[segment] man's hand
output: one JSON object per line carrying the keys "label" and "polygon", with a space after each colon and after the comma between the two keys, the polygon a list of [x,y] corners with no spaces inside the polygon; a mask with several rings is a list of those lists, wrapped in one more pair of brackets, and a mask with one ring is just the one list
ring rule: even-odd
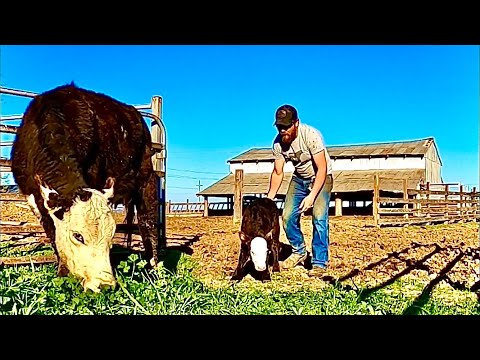
{"label": "man's hand", "polygon": [[267,197],[273,200],[275,197],[281,185],[284,176],[283,169],[285,162],[286,161],[282,158],[280,159],[276,159],[274,163],[274,168],[270,176],[270,181],[269,188],[267,193]]}
{"label": "man's hand", "polygon": [[313,206],[315,199],[315,197],[311,194],[310,194],[304,198],[300,204],[299,209],[300,212],[303,213]]}

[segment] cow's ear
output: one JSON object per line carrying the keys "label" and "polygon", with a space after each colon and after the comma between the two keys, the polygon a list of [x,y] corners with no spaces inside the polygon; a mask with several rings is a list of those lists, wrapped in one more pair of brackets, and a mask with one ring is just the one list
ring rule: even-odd
{"label": "cow's ear", "polygon": [[103,190],[103,194],[106,199],[109,199],[113,197],[114,193],[114,187],[115,179],[112,177],[108,177],[106,181],[106,182],[105,186]]}
{"label": "cow's ear", "polygon": [[251,240],[251,238],[243,232],[241,231],[239,231],[239,237],[242,242],[247,242]]}
{"label": "cow's ear", "polygon": [[78,196],[80,200],[84,202],[89,200],[91,198],[92,194],[92,192],[87,190],[83,190],[78,191],[77,196]]}
{"label": "cow's ear", "polygon": [[44,206],[47,210],[54,221],[54,222],[59,221],[63,219],[63,215],[59,218],[55,213],[61,209],[61,203],[58,192],[56,190],[52,189],[47,185],[46,185],[38,174],[34,177],[38,187],[39,185],[41,195],[44,200]]}

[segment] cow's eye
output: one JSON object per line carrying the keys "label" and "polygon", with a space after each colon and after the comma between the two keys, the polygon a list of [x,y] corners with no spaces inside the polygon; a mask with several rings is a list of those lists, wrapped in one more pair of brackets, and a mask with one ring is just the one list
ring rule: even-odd
{"label": "cow's eye", "polygon": [[85,243],[83,236],[79,233],[75,232],[74,231],[73,236],[75,239],[83,244]]}

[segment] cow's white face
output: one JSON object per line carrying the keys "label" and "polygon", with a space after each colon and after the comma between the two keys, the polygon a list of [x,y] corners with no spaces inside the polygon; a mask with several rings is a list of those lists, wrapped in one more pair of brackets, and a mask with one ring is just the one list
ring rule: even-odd
{"label": "cow's white face", "polygon": [[63,217],[54,214],[61,208],[48,208],[47,201],[51,193],[57,192],[41,185],[41,190],[45,205],[55,225],[55,241],[61,263],[65,264],[70,272],[81,279],[84,290],[90,289],[94,292],[99,292],[102,286],[115,286],[116,282],[112,272],[110,260],[110,252],[116,228],[116,224],[111,209],[108,204],[108,199],[113,196],[113,180],[110,188],[104,190],[104,193],[93,189],[83,189],[92,193],[91,197],[86,202],[77,197],[69,210],[64,212]]}
{"label": "cow's white face", "polygon": [[251,242],[250,253],[252,261],[256,270],[258,271],[262,271],[266,270],[267,266],[267,257],[268,251],[267,242],[264,238],[260,237],[254,237]]}

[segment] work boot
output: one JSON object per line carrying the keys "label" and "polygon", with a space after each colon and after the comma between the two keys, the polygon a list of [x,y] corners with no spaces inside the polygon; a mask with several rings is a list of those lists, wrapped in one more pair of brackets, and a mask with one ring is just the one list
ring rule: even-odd
{"label": "work boot", "polygon": [[307,253],[303,254],[304,255],[293,253],[284,261],[282,263],[282,268],[284,269],[288,269],[293,268],[301,263],[303,264],[307,257]]}
{"label": "work boot", "polygon": [[326,268],[324,268],[320,266],[313,266],[311,270],[309,270],[308,275],[311,277],[316,277],[321,278],[326,272]]}

